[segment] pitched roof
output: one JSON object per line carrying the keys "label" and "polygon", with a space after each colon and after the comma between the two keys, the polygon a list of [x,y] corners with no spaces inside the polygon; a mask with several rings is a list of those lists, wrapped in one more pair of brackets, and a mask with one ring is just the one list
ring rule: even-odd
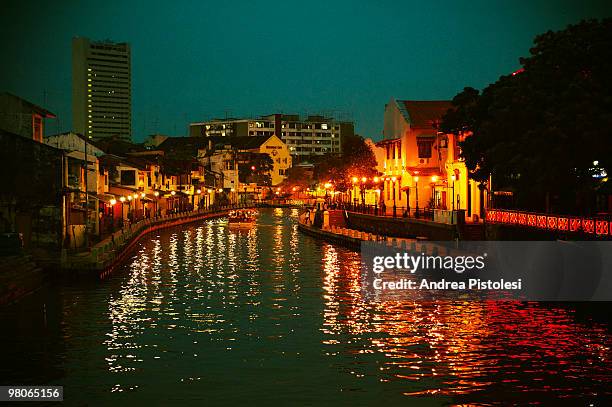
{"label": "pitched roof", "polygon": [[39,106],[20,97],[15,95],[8,92],[0,92],[0,97],[7,98],[11,98],[20,102],[22,105],[30,110],[43,116],[46,118],[56,118],[55,114]]}
{"label": "pitched roof", "polygon": [[196,148],[206,146],[208,142],[205,137],[166,137],[168,138],[158,145],[158,148],[164,150],[164,151],[179,148]]}
{"label": "pitched roof", "polygon": [[440,120],[443,116],[452,106],[452,101],[425,101],[403,100],[397,100],[397,104],[402,114],[410,125],[417,128],[434,128],[433,123]]}
{"label": "pitched roof", "polygon": [[226,144],[231,146],[237,149],[243,150],[258,149],[259,147],[273,136],[244,136],[226,137],[221,136],[217,137],[208,137],[213,140],[213,144],[220,145]]}

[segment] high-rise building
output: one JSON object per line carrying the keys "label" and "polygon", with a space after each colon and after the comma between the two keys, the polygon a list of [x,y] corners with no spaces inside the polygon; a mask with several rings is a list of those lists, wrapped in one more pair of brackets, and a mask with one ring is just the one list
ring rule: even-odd
{"label": "high-rise building", "polygon": [[129,44],[106,41],[91,41],[86,38],[77,37],[72,40],[72,96],[73,130],[78,133],[96,139],[115,137],[126,140],[131,140],[131,124],[132,120],[131,101],[131,53]]}
{"label": "high-rise building", "polygon": [[203,122],[191,123],[189,131],[190,136],[202,136],[206,137],[215,136],[268,136],[275,135],[287,144],[291,155],[296,156],[321,155],[331,153],[339,154],[341,150],[341,143],[342,137],[348,137],[354,135],[354,124],[350,122],[338,121],[332,118],[321,116],[310,115],[302,119],[298,114],[273,114],[254,119],[215,119]]}

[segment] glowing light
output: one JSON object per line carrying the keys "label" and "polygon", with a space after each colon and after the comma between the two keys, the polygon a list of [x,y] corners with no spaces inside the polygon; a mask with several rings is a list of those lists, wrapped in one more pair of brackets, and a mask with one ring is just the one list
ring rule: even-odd
{"label": "glowing light", "polygon": [[159,192],[157,191],[155,191],[154,194],[154,196],[158,197],[159,196]]}
{"label": "glowing light", "polygon": [[173,196],[177,194],[176,193],[175,191],[171,191],[171,195]]}
{"label": "glowing light", "polygon": [[254,170],[257,168],[255,166],[251,166],[251,170],[255,171]]}
{"label": "glowing light", "polygon": [[361,180],[364,184],[367,180],[367,178],[366,177],[362,177]]}
{"label": "glowing light", "polygon": [[116,204],[117,201],[115,199],[111,199],[110,202],[110,204],[111,206]]}
{"label": "glowing light", "polygon": [[123,202],[121,203],[125,202],[126,198],[123,196],[122,196],[119,198],[120,202]]}
{"label": "glowing light", "polygon": [[358,179],[357,177],[353,177],[352,180],[353,183],[355,183],[359,180]]}
{"label": "glowing light", "polygon": [[455,174],[451,175],[451,180],[454,181],[456,180],[456,176],[454,175]]}
{"label": "glowing light", "polygon": [[324,187],[327,189],[332,187],[332,184],[331,183],[327,183],[323,185],[325,186]]}
{"label": "glowing light", "polygon": [[418,183],[419,179],[418,175],[417,177],[416,175],[414,178],[414,181]]}
{"label": "glowing light", "polygon": [[379,177],[375,176],[373,179],[374,184],[375,183],[378,183],[379,181]]}
{"label": "glowing light", "polygon": [[130,201],[132,200],[132,196],[130,195],[129,194],[127,198],[129,202]]}
{"label": "glowing light", "polygon": [[394,176],[392,177],[391,178],[392,182],[394,182],[394,184],[397,180],[398,179]]}
{"label": "glowing light", "polygon": [[214,191],[212,189],[208,189],[208,193],[212,193]]}
{"label": "glowing light", "polygon": [[141,193],[140,196],[142,198],[146,197],[145,196],[145,193]]}
{"label": "glowing light", "polygon": [[431,177],[431,181],[434,183],[438,181],[438,176],[434,175]]}
{"label": "glowing light", "polygon": [[138,198],[138,194],[136,192],[133,196],[134,199],[137,199]]}
{"label": "glowing light", "polygon": [[197,191],[197,194],[201,194],[201,189],[197,189],[196,193]]}
{"label": "glowing light", "polygon": [[231,188],[231,192],[235,192],[235,189],[233,188]]}

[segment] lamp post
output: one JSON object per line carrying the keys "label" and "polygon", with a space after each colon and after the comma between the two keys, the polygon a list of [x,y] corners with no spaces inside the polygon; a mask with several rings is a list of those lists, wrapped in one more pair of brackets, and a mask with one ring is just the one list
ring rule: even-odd
{"label": "lamp post", "polygon": [[127,213],[128,221],[131,223],[133,220],[132,201],[133,198],[132,195],[128,195],[127,197],[128,203],[128,215]]}
{"label": "lamp post", "polygon": [[114,205],[118,202],[114,198],[110,200],[109,205],[110,203],[111,221],[111,233],[114,232]]}
{"label": "lamp post", "polygon": [[432,200],[434,208],[438,207],[437,206],[436,191],[435,186],[436,188],[436,182],[438,181],[438,177],[435,175],[434,174],[431,178],[432,188]]}
{"label": "lamp post", "polygon": [[415,185],[415,189],[416,207],[416,214],[418,218],[419,209],[418,190],[418,185],[419,177],[417,176],[414,177]]}
{"label": "lamp post", "polygon": [[455,191],[454,193],[455,187],[455,183],[456,177],[453,173],[453,175],[451,175],[452,185],[452,209],[454,212],[455,208]]}
{"label": "lamp post", "polygon": [[380,190],[378,187],[379,178],[378,176],[374,176],[372,180],[375,188],[376,188],[375,192],[376,192],[374,207],[374,213],[376,217],[378,214],[378,201],[380,198]]}
{"label": "lamp post", "polygon": [[393,216],[394,218],[397,216],[396,209],[396,183],[397,179],[394,175],[391,179],[393,187]]}
{"label": "lamp post", "polygon": [[159,193],[160,192],[156,191],[154,193],[155,198],[154,201],[155,204],[154,208],[155,212],[155,218],[159,217],[158,216],[158,211],[159,213],[158,206],[158,201]]}
{"label": "lamp post", "polygon": [[405,189],[406,195],[407,204],[406,211],[406,217],[409,217],[410,215],[410,186],[406,186],[406,191]]}
{"label": "lamp post", "polygon": [[357,177],[353,177],[352,180],[352,188],[353,202],[354,210],[357,205],[358,199],[356,195],[356,183],[358,182],[358,178]]}
{"label": "lamp post", "polygon": [[121,204],[121,225],[123,228],[124,211],[124,203],[126,199],[124,196],[121,196],[119,200],[120,200]]}

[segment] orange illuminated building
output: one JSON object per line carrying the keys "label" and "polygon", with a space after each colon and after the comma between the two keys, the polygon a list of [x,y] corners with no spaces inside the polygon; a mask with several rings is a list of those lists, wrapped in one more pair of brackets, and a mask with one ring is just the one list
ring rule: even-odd
{"label": "orange illuminated building", "polygon": [[460,156],[457,137],[452,134],[445,134],[438,131],[439,124],[443,116],[452,106],[451,101],[418,101],[393,99],[385,106],[383,140],[376,143],[379,171],[383,174],[384,188],[380,198],[388,210],[393,206],[395,197],[395,206],[403,208],[408,208],[412,211],[425,209],[464,210],[466,219],[475,221],[481,218],[486,200],[484,193],[477,183],[468,178],[467,168]]}

